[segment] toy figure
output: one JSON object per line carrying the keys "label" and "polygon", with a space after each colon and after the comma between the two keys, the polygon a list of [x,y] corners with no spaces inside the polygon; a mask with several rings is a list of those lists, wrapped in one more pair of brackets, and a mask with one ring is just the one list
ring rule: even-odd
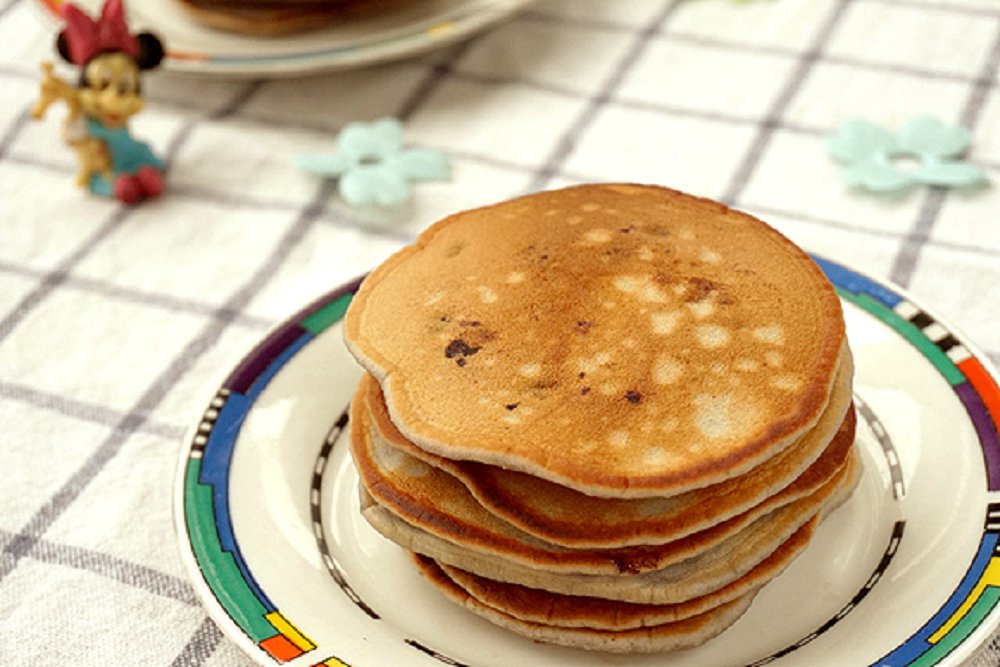
{"label": "toy figure", "polygon": [[127,127],[128,119],[142,110],[144,105],[140,83],[140,71],[157,67],[165,53],[160,40],[150,33],[130,34],[125,18],[121,0],[106,0],[99,19],[93,20],[73,4],[65,3],[60,11],[67,24],[56,40],[57,51],[65,60],[80,67],[79,81],[75,87],[54,74],[52,62],[42,63],[43,76],[39,101],[33,110],[33,116],[40,120],[54,102],[61,100],[68,105],[68,113],[63,129],[63,138],[76,152],[79,169],[76,178],[76,184],[102,196],[113,196],[125,203],[132,204],[160,195],[164,188],[164,162],[155,156],[148,146],[132,137]]}

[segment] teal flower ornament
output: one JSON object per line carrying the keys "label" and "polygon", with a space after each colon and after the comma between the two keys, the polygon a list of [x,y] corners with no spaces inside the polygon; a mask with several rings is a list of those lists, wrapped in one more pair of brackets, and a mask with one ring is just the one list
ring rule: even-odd
{"label": "teal flower ornament", "polygon": [[[949,126],[934,118],[925,116],[911,120],[894,134],[865,120],[852,120],[844,122],[835,134],[827,139],[827,149],[833,158],[847,165],[842,177],[847,185],[878,193],[899,191],[918,185],[959,188],[980,185],[988,181],[981,167],[960,160],[970,147],[971,139],[968,129],[956,126]],[[917,163],[911,167],[904,166],[907,161]]]}
{"label": "teal flower ornament", "polygon": [[396,206],[405,202],[411,194],[411,183],[448,180],[451,176],[450,163],[446,155],[438,151],[421,148],[403,148],[403,125],[395,118],[385,118],[369,123],[355,122],[344,126],[336,140],[336,151],[328,154],[308,154],[296,156],[295,162],[298,167],[308,172],[339,179],[338,190],[344,201],[353,206],[379,205],[384,206]]}

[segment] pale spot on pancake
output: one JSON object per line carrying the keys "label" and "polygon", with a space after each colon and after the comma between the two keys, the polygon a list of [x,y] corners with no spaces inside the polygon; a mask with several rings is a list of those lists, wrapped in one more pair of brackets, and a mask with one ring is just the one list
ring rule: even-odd
{"label": "pale spot on pancake", "polygon": [[701,433],[710,438],[718,438],[723,437],[730,433],[733,427],[731,413],[733,400],[731,395],[726,394],[719,396],[703,394],[694,398],[696,410],[694,418],[695,424]]}
{"label": "pale spot on pancake", "polygon": [[626,293],[633,294],[639,291],[645,281],[643,278],[625,275],[616,277],[613,281],[615,288],[622,292]]}
{"label": "pale spot on pancake", "polygon": [[478,400],[478,403],[483,406],[485,406],[489,405],[493,402],[489,397],[485,396],[480,396]]}
{"label": "pale spot on pancake", "polygon": [[667,454],[663,448],[659,447],[647,447],[643,453],[642,459],[644,464],[653,466],[662,464],[666,462],[668,458]]}
{"label": "pale spot on pancake", "polygon": [[612,208],[606,208],[602,211],[607,215],[616,216],[620,213],[618,209]]}
{"label": "pale spot on pancake", "polygon": [[801,378],[792,374],[785,374],[783,375],[779,375],[773,378],[770,383],[771,386],[781,390],[790,391],[801,389],[803,382]]}
{"label": "pale spot on pancake", "polygon": [[653,425],[647,422],[648,423],[644,423],[640,428],[640,431],[645,434],[650,434],[653,430]]}
{"label": "pale spot on pancake", "polygon": [[780,367],[783,362],[783,356],[778,352],[771,350],[765,353],[764,357],[766,362],[768,366],[773,367]]}
{"label": "pale spot on pancake", "polygon": [[712,373],[722,376],[727,374],[727,368],[725,364],[719,361],[714,361],[710,367]]}
{"label": "pale spot on pancake", "polygon": [[678,325],[680,318],[680,313],[676,311],[663,311],[661,312],[653,313],[650,317],[653,331],[655,334],[664,335],[672,333]]}
{"label": "pale spot on pancake", "polygon": [[683,296],[687,291],[686,285],[682,284],[676,284],[672,289],[673,293],[678,296]]}
{"label": "pale spot on pancake", "polygon": [[481,363],[488,367],[492,367],[497,363],[497,359],[494,357],[487,357],[482,359]]}
{"label": "pale spot on pancake", "polygon": [[695,235],[693,231],[689,228],[683,228],[678,232],[679,237],[683,240],[690,241],[695,239]]}
{"label": "pale spot on pancake", "polygon": [[587,212],[595,212],[601,210],[602,206],[597,203],[589,202],[584,204],[580,206],[580,210]]}
{"label": "pale spot on pancake", "polygon": [[647,246],[642,246],[638,251],[638,256],[640,260],[645,261],[650,261],[654,258],[654,254],[652,250]]}
{"label": "pale spot on pancake", "polygon": [[430,306],[440,301],[444,296],[444,292],[437,292],[437,293],[430,295],[424,303],[424,305]]}
{"label": "pale spot on pancake", "polygon": [[607,243],[614,237],[609,229],[597,228],[595,229],[591,229],[584,233],[583,238],[590,243]]}
{"label": "pale spot on pancake", "polygon": [[698,302],[688,303],[687,306],[697,320],[704,319],[714,314],[716,310],[716,305],[711,301],[706,299]]}
{"label": "pale spot on pancake", "polygon": [[498,299],[498,295],[493,290],[488,287],[482,285],[478,287],[479,296],[481,301],[488,304],[496,302]]}
{"label": "pale spot on pancake", "polygon": [[649,283],[642,287],[639,293],[639,299],[642,301],[656,303],[664,303],[668,300],[666,294],[656,285]]}
{"label": "pale spot on pancake", "polygon": [[477,276],[475,275],[467,275],[464,279],[468,282],[472,282],[477,280]]}
{"label": "pale spot on pancake", "polygon": [[584,357],[577,360],[577,371],[585,373],[594,373],[611,360],[611,355],[606,352],[599,352],[590,358]]}
{"label": "pale spot on pancake", "polygon": [[710,349],[715,349],[726,345],[730,340],[731,336],[728,330],[718,325],[707,324],[698,326],[696,330],[697,339],[701,346]]}
{"label": "pale spot on pancake", "polygon": [[525,364],[519,368],[519,372],[523,377],[532,378],[538,377],[541,373],[541,364],[535,362],[531,363]]}
{"label": "pale spot on pancake", "polygon": [[659,427],[660,431],[667,433],[674,431],[679,425],[677,418],[673,417],[668,417],[660,422]]}
{"label": "pale spot on pancake", "polygon": [[617,305],[617,303],[613,301],[605,301],[603,302],[602,303],[602,307],[607,310],[611,310],[614,309]]}
{"label": "pale spot on pancake", "polygon": [[752,333],[754,338],[759,341],[772,345],[781,346],[785,344],[785,335],[783,327],[778,324],[772,324],[764,327],[755,328]]}
{"label": "pale spot on pancake", "polygon": [[705,263],[716,264],[721,261],[721,255],[715,251],[707,247],[702,247],[698,258]]}
{"label": "pale spot on pancake", "polygon": [[502,421],[508,424],[517,425],[521,423],[521,419],[516,413],[508,412],[502,416]]}
{"label": "pale spot on pancake", "polygon": [[665,385],[674,383],[683,375],[684,367],[678,360],[671,356],[667,355],[659,355],[655,361],[652,370],[652,376],[653,380],[656,384]]}
{"label": "pale spot on pancake", "polygon": [[506,281],[507,284],[518,284],[524,281],[526,277],[523,272],[518,271],[516,272],[512,272],[507,276]]}
{"label": "pale spot on pancake", "polygon": [[608,435],[608,443],[613,446],[619,448],[627,446],[630,440],[628,431],[616,430],[610,432]]}
{"label": "pale spot on pancake", "polygon": [[584,220],[583,216],[578,215],[574,215],[569,217],[566,221],[568,225],[574,226],[579,224]]}
{"label": "pale spot on pancake", "polygon": [[742,358],[744,359],[739,359],[734,363],[734,367],[737,371],[744,372],[753,372],[759,369],[761,365],[758,361],[752,359]]}
{"label": "pale spot on pancake", "polygon": [[559,214],[561,211],[558,209],[550,209],[546,211],[545,211],[544,215],[547,217],[552,217]]}
{"label": "pale spot on pancake", "polygon": [[608,396],[612,396],[618,394],[619,390],[618,386],[612,383],[603,383],[598,388],[601,394]]}
{"label": "pale spot on pancake", "polygon": [[622,340],[622,346],[628,349],[632,349],[636,348],[638,344],[636,340],[632,338],[626,338]]}

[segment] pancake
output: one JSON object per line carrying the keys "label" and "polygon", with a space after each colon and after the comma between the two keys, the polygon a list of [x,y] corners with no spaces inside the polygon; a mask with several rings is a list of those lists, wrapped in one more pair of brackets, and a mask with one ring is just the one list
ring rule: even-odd
{"label": "pancake", "polygon": [[845,339],[840,300],[818,266],[799,248],[759,220],[710,201],[655,186],[593,185],[546,192],[447,217],[372,272],[355,296],[345,317],[345,341],[356,358],[380,383],[394,425],[421,449],[448,459],[474,461],[536,476],[590,495],[614,498],[667,497],[739,476],[784,450],[814,427],[827,406]]}
{"label": "pancake", "polygon": [[285,35],[324,27],[334,21],[352,20],[383,12],[398,5],[406,0],[178,0],[180,5],[191,18],[203,25],[215,29],[264,37]]}
{"label": "pancake", "polygon": [[753,594],[749,594],[696,616],[674,622],[620,631],[612,631],[583,627],[559,627],[524,621],[482,603],[453,580],[435,563],[429,559],[417,558],[416,562],[421,573],[450,599],[494,623],[534,640],[592,650],[621,653],[655,652],[688,648],[701,644],[722,632],[746,612],[752,602]]}
{"label": "pancake", "polygon": [[524,621],[562,627],[587,627],[610,630],[632,629],[677,621],[697,615],[748,594],[754,593],[769,581],[780,574],[807,545],[814,531],[815,522],[811,521],[799,529],[773,553],[744,576],[713,593],[677,604],[668,605],[638,604],[578,595],[564,595],[488,579],[442,563],[436,563],[452,580],[481,603]]}
{"label": "pancake", "polygon": [[460,546],[407,523],[375,501],[362,488],[362,514],[377,531],[404,548],[486,578],[567,595],[580,595],[647,604],[675,604],[712,593],[747,574],[772,554],[799,529],[841,501],[855,485],[860,474],[858,457],[852,452],[848,465],[819,491],[811,496],[781,508],[758,520],[734,536],[697,556],[654,570],[637,568],[620,571],[614,574],[582,574],[549,571]]}
{"label": "pancake", "polygon": [[425,452],[404,437],[391,422],[378,385],[369,374],[364,378],[356,400],[365,402],[377,438],[384,444],[401,450],[447,473],[461,481],[480,505],[525,533],[551,543],[574,548],[588,547],[609,548],[672,541],[706,528],[753,508],[791,483],[827,448],[843,421],[851,402],[852,365],[849,352],[845,352],[830,402],[816,426],[792,446],[742,476],[688,492],[672,498],[636,499],[615,499],[597,498],[521,473],[483,464],[447,460]]}
{"label": "pancake", "polygon": [[817,461],[788,486],[745,512],[680,539],[659,544],[605,549],[571,549],[540,540],[527,534],[483,508],[456,478],[378,440],[372,429],[362,396],[357,394],[352,404],[350,449],[363,485],[375,500],[406,523],[458,547],[544,571],[609,574],[655,570],[699,554],[738,534],[760,518],[783,506],[802,500],[797,511],[783,516],[794,516],[801,526],[822,502],[823,488],[843,467],[852,449],[855,423],[854,409],[849,410],[834,439]]}

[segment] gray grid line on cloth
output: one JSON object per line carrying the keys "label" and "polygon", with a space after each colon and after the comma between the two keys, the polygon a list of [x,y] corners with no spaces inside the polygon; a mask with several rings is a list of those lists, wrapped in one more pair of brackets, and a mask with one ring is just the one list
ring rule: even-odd
{"label": "gray grid line on cloth", "polygon": [[21,0],[6,0],[5,4],[0,5],[0,20],[2,20],[16,5],[20,4]]}
{"label": "gray grid line on cloth", "polygon": [[[103,280],[70,274],[66,278],[65,285],[87,292],[101,295],[119,301],[150,306],[170,312],[203,315],[210,315],[219,310],[216,306],[193,299],[174,296],[167,294],[123,286]],[[23,277],[42,279],[47,275],[45,271],[19,265],[0,259],[0,272]],[[241,313],[234,313],[234,324],[257,330],[268,328],[275,323],[271,320]]]}
{"label": "gray grid line on cloth", "polygon": [[920,0],[862,0],[870,3],[937,11],[975,16],[996,17],[1000,16],[1000,10],[993,10],[985,8],[956,5],[934,2],[928,2]]}
{"label": "gray grid line on cloth", "polygon": [[[63,396],[16,383],[0,381],[0,398],[27,404],[79,420],[115,428],[123,423],[125,413],[108,407]],[[186,428],[150,419],[146,419],[137,427],[136,431],[172,440],[180,440]]]}
{"label": "gray grid line on cloth", "polygon": [[[676,29],[664,29],[656,32],[652,38],[658,40],[684,43],[740,53],[786,57],[792,59],[800,57],[801,52],[795,49],[771,45],[749,44],[715,36],[704,35]],[[931,80],[946,80],[958,82],[972,82],[975,77],[952,72],[939,71],[917,66],[871,61],[853,57],[828,54],[819,54],[818,61],[824,63],[846,65],[860,69],[910,75],[919,78]],[[534,11],[521,12],[517,17],[538,23],[582,27],[613,32],[634,32],[634,27],[628,24],[605,20],[576,17],[558,17]]]}
{"label": "gray grid line on cloth", "polygon": [[624,77],[642,54],[655,33],[660,30],[681,5],[681,0],[669,0],[638,32],[624,55],[615,65],[600,86],[596,95],[589,97],[588,102],[559,138],[555,146],[534,174],[526,189],[528,193],[541,190],[557,173],[574,148],[576,141],[591,124],[599,112],[609,101]]}
{"label": "gray grid line on cloth", "polygon": [[0,138],[0,161],[2,161],[13,143],[27,125],[31,116],[30,111],[33,105],[29,103],[22,110],[14,119]]}
{"label": "gray grid line on cloth", "polygon": [[734,173],[720,199],[724,204],[735,205],[771,141],[777,126],[794,97],[800,90],[841,20],[852,0],[838,0],[821,24],[808,49],[800,55],[799,62],[773,102],[746,153]]}
{"label": "gray grid line on cloth", "polygon": [[[784,217],[832,229],[857,233],[868,236],[898,241],[902,238],[903,234],[895,231],[859,226],[813,215],[750,202],[745,202],[740,208],[763,216],[770,215]],[[997,251],[973,244],[966,244],[940,239],[929,240],[928,245],[949,250],[990,257],[997,257]]]}
{"label": "gray grid line on cloth", "polygon": [[404,122],[410,119],[419,107],[423,105],[440,83],[452,73],[456,63],[471,47],[480,38],[477,36],[450,47],[445,57],[441,60],[430,65],[429,72],[415,88],[413,92],[403,100],[397,112],[397,117]]}
{"label": "gray grid line on cloth", "polygon": [[322,210],[323,202],[329,194],[328,184],[322,183],[315,197],[303,208],[299,217],[285,233],[255,272],[226,302],[224,306],[166,367],[143,393],[122,419],[120,424],[70,478],[36,513],[0,554],[0,581],[10,574],[23,557],[120,450],[146,417],[163,399],[176,382],[194,362],[214,347],[231,322],[233,314],[250,302],[256,293],[266,286],[284,260],[312,226]]}
{"label": "gray grid line on cloth", "polygon": [[[919,263],[921,255],[931,237],[946,198],[947,188],[930,187],[926,192],[915,222],[903,240],[891,266],[890,277],[895,283],[905,287],[910,285]],[[979,78],[975,81],[961,113],[961,124],[970,130],[974,130],[980,119],[989,91],[997,77],[997,71],[1000,66],[1000,18],[998,16],[994,41],[981,69]]]}
{"label": "gray grid line on cloth", "polygon": [[[190,364],[214,345],[236,313],[254,293],[243,288],[228,300],[222,311],[210,320],[206,328],[182,350],[122,418],[120,423],[85,462],[37,512],[0,553],[0,582],[15,569],[20,559],[62,514],[121,448],[168,392],[173,383],[186,371]],[[102,226],[62,262],[56,271],[48,275],[24,297],[9,315],[0,322],[0,344],[32,310],[36,308],[64,282],[68,273],[126,220],[133,208],[118,206]],[[271,276],[257,270],[246,284],[257,288],[256,281],[263,283]],[[272,258],[287,251],[280,242],[261,268],[269,269]],[[292,238],[301,225],[296,223],[281,241]],[[174,141],[169,148],[175,153],[183,143]],[[311,213],[315,206],[311,201],[303,211]],[[229,113],[235,113],[239,108],[230,104]],[[185,125],[178,133],[191,134]],[[245,101],[246,97],[241,90],[239,97]],[[326,191],[320,187],[320,194]]]}
{"label": "gray grid line on cloth", "polygon": [[[193,589],[186,580],[106,553],[82,547],[39,539],[26,554],[27,558],[44,563],[64,566],[93,573],[133,587],[139,588],[159,596],[173,599],[190,606],[198,605],[198,601]],[[16,534],[6,531],[0,530],[0,548],[16,538]]]}
{"label": "gray grid line on cloth", "polygon": [[198,667],[210,658],[223,638],[222,633],[207,615],[205,616],[185,646],[171,663],[171,667]]}

